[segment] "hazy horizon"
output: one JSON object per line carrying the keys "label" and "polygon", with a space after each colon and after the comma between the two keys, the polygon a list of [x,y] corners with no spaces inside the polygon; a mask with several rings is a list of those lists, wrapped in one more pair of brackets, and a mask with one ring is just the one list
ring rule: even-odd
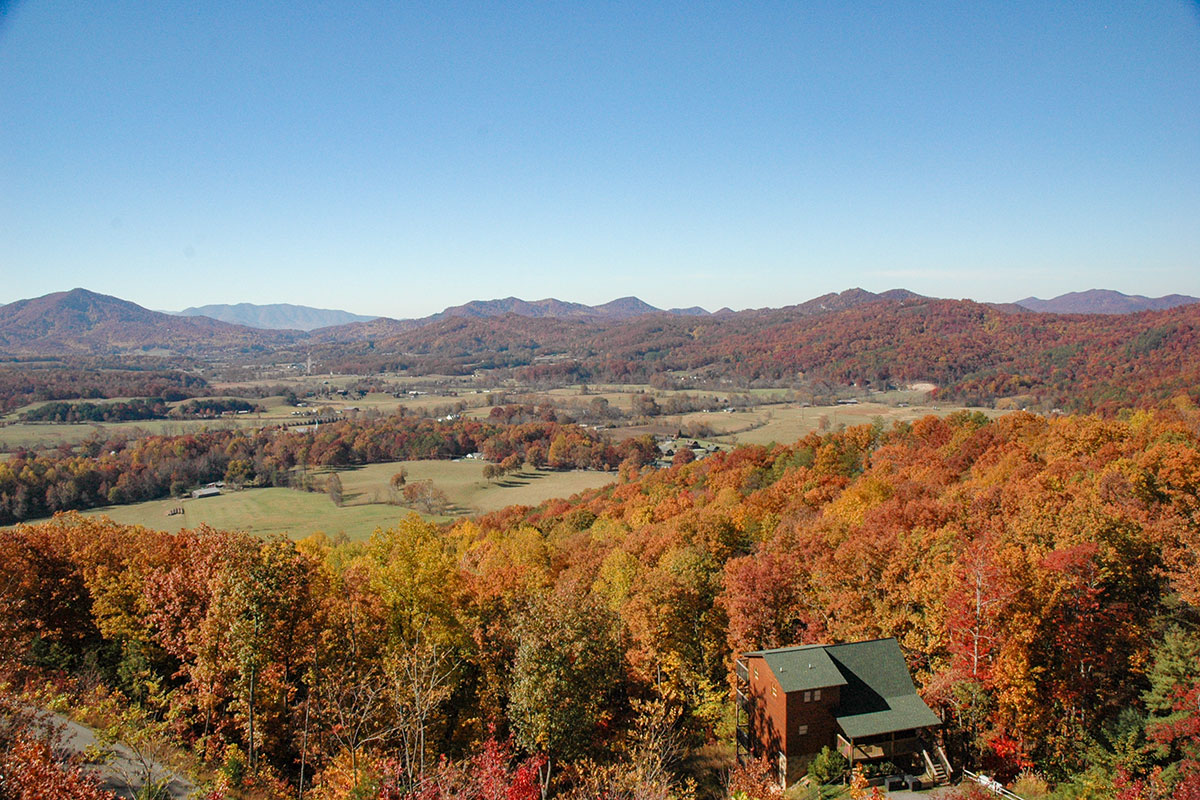
{"label": "hazy horizon", "polygon": [[[685,309],[696,306],[675,303],[659,304],[634,295],[615,296],[593,303],[586,303],[567,297],[520,297],[512,295],[500,297],[474,297],[411,316],[385,313],[375,314],[360,312],[353,308],[341,308],[275,301],[256,303],[248,301],[217,301],[189,306],[169,307],[153,307],[138,303],[149,310],[175,315],[182,315],[185,311],[213,306],[234,307],[247,305],[256,307],[279,306],[295,306],[317,311],[339,312],[368,317],[388,317],[398,319],[419,319],[437,314],[451,308],[458,307],[475,302],[491,302],[513,299],[533,303],[553,300],[568,303],[581,303],[585,305],[596,306],[630,297],[646,302],[660,310]],[[770,305],[739,307],[725,306],[701,307],[711,314],[726,308],[736,312],[778,308],[805,303],[829,293],[807,297],[780,299]],[[951,297],[943,295],[925,295],[935,299],[968,300],[981,303],[1013,303],[1025,299],[1051,300],[1063,296],[1084,293],[1091,291],[1116,291],[1101,287],[1090,287],[1086,289],[1074,290],[1052,297],[1022,296],[1013,301],[998,301],[968,297]],[[90,287],[82,286],[56,290],[46,294],[51,294],[81,289],[133,302],[138,301]],[[1187,293],[1172,292],[1156,296],[1125,292],[1125,296],[1158,299],[1167,295],[1183,295]],[[30,298],[14,298],[10,300],[0,299],[0,306],[13,302]],[[864,287],[847,287],[832,293],[835,294]],[[907,287],[895,286],[889,290],[902,290]],[[889,291],[885,289],[878,293]]]}

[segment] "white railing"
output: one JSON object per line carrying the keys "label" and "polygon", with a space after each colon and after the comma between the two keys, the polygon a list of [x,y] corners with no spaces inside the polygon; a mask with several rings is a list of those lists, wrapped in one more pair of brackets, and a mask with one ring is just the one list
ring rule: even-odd
{"label": "white railing", "polygon": [[963,773],[965,777],[973,781],[979,785],[995,794],[1008,800],[1025,800],[1022,797],[1007,789],[995,779],[985,775],[980,775],[964,769]]}

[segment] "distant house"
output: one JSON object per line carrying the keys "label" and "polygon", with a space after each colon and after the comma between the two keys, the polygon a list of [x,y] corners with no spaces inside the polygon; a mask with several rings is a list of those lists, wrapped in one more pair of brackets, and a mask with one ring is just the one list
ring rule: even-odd
{"label": "distant house", "polygon": [[192,491],[191,495],[193,499],[197,499],[221,495],[221,488],[214,486],[208,486],[203,488],[197,489]]}
{"label": "distant house", "polygon": [[949,765],[933,737],[942,721],[917,694],[898,643],[892,638],[833,645],[807,645],[749,652],[737,659],[737,751],[739,759],[767,757],[778,766],[778,779],[785,788],[805,775],[810,760],[826,746],[836,750],[852,763],[890,761],[907,774],[926,774],[933,782],[943,782],[949,778]]}

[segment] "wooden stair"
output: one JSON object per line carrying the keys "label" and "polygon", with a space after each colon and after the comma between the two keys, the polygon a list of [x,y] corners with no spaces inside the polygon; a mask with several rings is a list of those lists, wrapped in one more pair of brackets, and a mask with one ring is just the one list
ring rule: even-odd
{"label": "wooden stair", "polygon": [[[929,774],[938,785],[948,784],[950,776],[945,764],[945,758],[943,753],[937,752],[937,757],[932,756],[927,748],[922,751],[922,756],[924,760]],[[940,752],[940,747],[934,749]]]}

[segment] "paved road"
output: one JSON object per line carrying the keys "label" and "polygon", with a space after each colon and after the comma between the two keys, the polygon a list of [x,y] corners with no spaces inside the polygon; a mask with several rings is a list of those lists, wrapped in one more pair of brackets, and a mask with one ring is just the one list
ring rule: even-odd
{"label": "paved road", "polygon": [[[142,785],[142,766],[130,751],[120,744],[111,748],[112,755],[105,764],[85,764],[85,770],[97,776],[102,787],[124,798],[133,798]],[[82,754],[90,747],[96,747],[100,745],[92,729],[58,714],[49,713],[42,716],[47,727],[57,728],[60,732],[57,743],[66,754]],[[171,777],[167,789],[169,797],[173,800],[183,800],[191,796],[195,789],[194,785],[185,778],[160,764],[154,763],[152,778]]]}

